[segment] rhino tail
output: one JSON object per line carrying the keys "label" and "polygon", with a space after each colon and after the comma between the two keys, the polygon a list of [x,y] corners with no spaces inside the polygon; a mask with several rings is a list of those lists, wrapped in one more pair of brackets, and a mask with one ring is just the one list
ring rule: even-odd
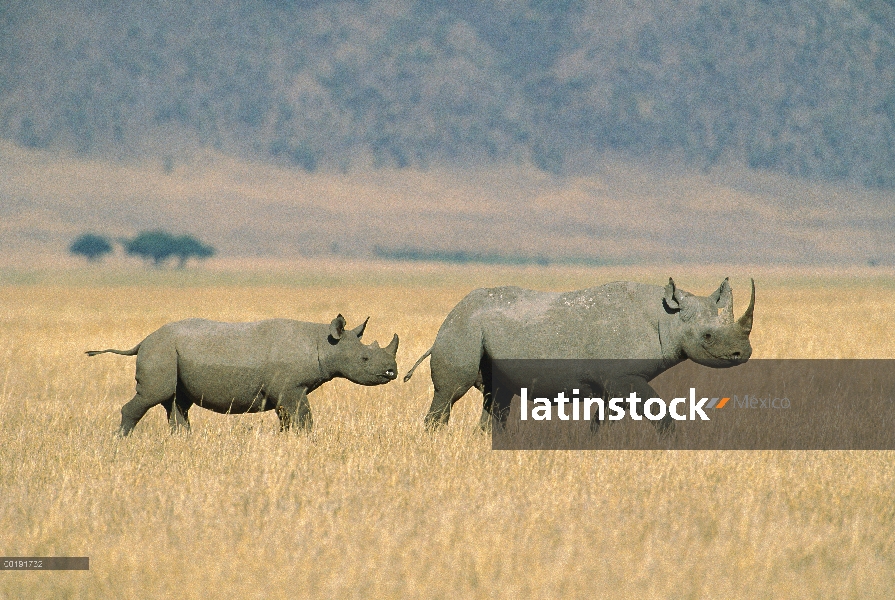
{"label": "rhino tail", "polygon": [[403,383],[409,381],[413,374],[415,370],[426,358],[430,356],[432,352],[433,346],[428,349],[425,354],[420,357],[403,378]]}
{"label": "rhino tail", "polygon": [[112,353],[120,355],[128,356],[132,356],[137,355],[139,349],[142,344],[142,342],[130,350],[105,349],[107,350],[96,350],[86,351],[87,355],[92,357],[103,353]]}

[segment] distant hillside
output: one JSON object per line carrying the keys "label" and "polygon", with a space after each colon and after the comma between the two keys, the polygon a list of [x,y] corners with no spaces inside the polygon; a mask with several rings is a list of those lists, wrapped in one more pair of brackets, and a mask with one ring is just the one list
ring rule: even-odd
{"label": "distant hillside", "polygon": [[[53,151],[25,149],[0,141],[0,265],[84,264],[82,259],[67,258],[69,243],[88,230],[114,239],[129,237],[142,230],[161,229],[194,235],[218,249],[216,260],[319,257],[523,264],[642,264],[895,265],[895,196],[893,192],[806,181],[787,176],[727,166],[706,171],[677,166],[606,159],[588,176],[553,176],[530,166],[495,169],[383,169],[343,174],[305,171],[206,153],[164,173],[162,161],[120,163],[73,158]],[[111,262],[140,264],[137,258],[125,258],[119,247]]]}
{"label": "distant hillside", "polygon": [[895,18],[888,0],[797,0],[789,3],[758,0],[656,0],[649,2],[562,0],[513,0],[498,2],[369,0],[347,1],[308,0],[95,2],[88,1],[12,0],[0,4],[0,136],[32,148],[63,148],[90,156],[159,157],[169,172],[197,148],[210,148],[243,159],[266,161],[310,171],[332,171],[374,167],[444,167],[532,163],[550,173],[576,173],[600,152],[617,151],[644,157],[671,153],[702,169],[726,161],[826,180],[849,180],[872,186],[895,187]]}

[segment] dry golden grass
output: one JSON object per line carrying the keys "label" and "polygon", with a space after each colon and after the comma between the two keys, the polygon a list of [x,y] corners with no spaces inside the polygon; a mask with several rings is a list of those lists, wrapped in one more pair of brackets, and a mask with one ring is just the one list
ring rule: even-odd
{"label": "dry golden grass", "polygon": [[[473,393],[458,403],[450,427],[431,435],[424,432],[421,420],[431,398],[427,365],[409,382],[366,389],[337,380],[311,395],[316,427],[310,435],[278,434],[274,415],[223,416],[194,408],[192,434],[169,436],[161,407],[150,411],[129,439],[113,438],[121,405],[133,395],[134,359],[114,356],[84,357],[86,348],[130,347],[163,323],[190,316],[243,321],[279,316],[326,322],[340,311],[354,324],[372,314],[366,337],[387,342],[395,331],[402,337],[397,363],[403,372],[427,349],[447,311],[474,286],[513,283],[544,289],[572,289],[623,278],[662,283],[669,273],[652,270],[475,269],[327,264],[319,273],[136,273],[96,271],[1,275],[0,300],[0,554],[90,556],[88,572],[1,572],[0,598],[248,597],[252,598],[337,597],[884,598],[895,598],[895,456],[890,452],[491,452],[489,438],[475,432],[480,402]],[[758,272],[754,357],[895,357],[891,275],[772,272]],[[708,294],[727,271],[689,268],[670,272],[685,289]],[[749,271],[731,271],[739,313],[744,307]]]}

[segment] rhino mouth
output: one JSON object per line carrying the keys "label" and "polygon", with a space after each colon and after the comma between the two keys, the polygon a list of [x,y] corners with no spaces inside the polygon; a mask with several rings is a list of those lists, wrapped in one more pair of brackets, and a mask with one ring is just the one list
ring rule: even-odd
{"label": "rhino mouth", "polygon": [[745,362],[749,359],[747,354],[744,358],[743,352],[737,351],[724,355],[719,355],[709,351],[707,348],[704,348],[707,353],[715,360],[719,362],[734,364],[740,364]]}

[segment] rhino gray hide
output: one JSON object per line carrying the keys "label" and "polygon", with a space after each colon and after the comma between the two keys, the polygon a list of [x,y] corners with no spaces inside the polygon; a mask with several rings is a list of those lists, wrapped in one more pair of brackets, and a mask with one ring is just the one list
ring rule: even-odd
{"label": "rhino gray hide", "polygon": [[[513,287],[478,289],[467,295],[446,317],[433,344],[403,378],[408,381],[419,364],[429,355],[434,396],[424,423],[431,428],[448,422],[452,405],[475,384],[484,395],[481,428],[489,429],[492,416],[505,423],[511,398],[499,392],[492,398],[490,370],[491,359],[638,359],[628,363],[630,372],[596,373],[582,382],[570,382],[605,393],[607,397],[622,397],[634,391],[643,399],[657,396],[648,382],[660,373],[687,359],[712,367],[728,367],[744,363],[751,355],[749,336],[752,328],[755,291],[753,280],[750,304],[741,319],[734,321],[732,292],[727,278],[709,297],[698,297],[677,287],[671,278],[664,287],[630,282],[618,282],[566,293],[541,292]],[[670,417],[656,423],[661,432],[674,425]]]}
{"label": "rhino gray hide", "polygon": [[189,319],[164,325],[130,350],[87,351],[89,357],[106,352],[136,357],[136,396],[122,407],[121,435],[128,435],[150,407],[161,404],[165,407],[172,430],[180,426],[189,428],[188,411],[194,404],[219,413],[243,413],[276,410],[283,431],[294,426],[304,429],[312,428],[312,418],[307,395],[324,383],[339,376],[364,386],[386,384],[397,377],[396,353],[399,341],[396,333],[387,348],[380,348],[378,342],[364,346],[360,341],[368,320],[353,330],[346,330],[346,321],[340,313],[329,325],[279,319],[247,323],[225,323],[199,319]]}

